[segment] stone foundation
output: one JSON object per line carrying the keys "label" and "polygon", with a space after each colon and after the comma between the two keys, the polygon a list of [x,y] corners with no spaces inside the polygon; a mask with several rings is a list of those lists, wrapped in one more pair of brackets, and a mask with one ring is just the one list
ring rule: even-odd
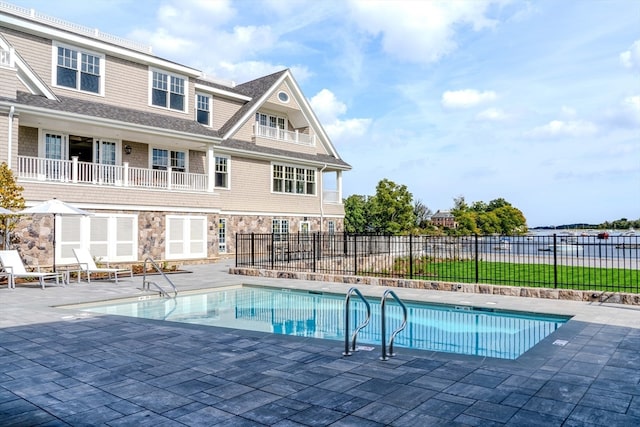
{"label": "stone foundation", "polygon": [[395,278],[386,278],[359,276],[338,275],[304,272],[297,272],[231,267],[228,272],[231,274],[261,277],[304,280],[391,287],[473,293],[536,298],[594,302],[602,302],[635,305],[640,305],[640,294],[596,291],[588,291],[565,289],[535,288],[493,285],[489,284],[477,284],[442,282],[419,280],[411,280]]}

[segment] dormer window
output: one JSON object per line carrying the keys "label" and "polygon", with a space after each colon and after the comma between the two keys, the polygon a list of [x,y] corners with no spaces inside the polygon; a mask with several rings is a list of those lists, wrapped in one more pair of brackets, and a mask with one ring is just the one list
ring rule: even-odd
{"label": "dormer window", "polygon": [[196,118],[197,122],[202,124],[206,126],[211,126],[211,114],[210,112],[211,98],[209,95],[197,94],[196,95],[197,100],[196,105]]}
{"label": "dormer window", "polygon": [[186,78],[159,71],[152,71],[152,78],[151,101],[152,105],[178,111],[185,111],[186,101]]}
{"label": "dormer window", "polygon": [[54,72],[55,86],[78,90],[79,91],[100,94],[102,94],[104,70],[104,56],[72,47],[59,45],[54,45],[55,63]]}

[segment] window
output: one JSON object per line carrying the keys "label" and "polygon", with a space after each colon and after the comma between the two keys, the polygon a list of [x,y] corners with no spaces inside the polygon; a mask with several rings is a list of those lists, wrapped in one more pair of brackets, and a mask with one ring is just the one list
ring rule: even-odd
{"label": "window", "polygon": [[168,215],[166,218],[166,243],[165,250],[167,259],[176,259],[203,258],[207,256],[206,242],[207,220],[206,216],[172,216]]}
{"label": "window", "polygon": [[289,101],[289,96],[286,92],[282,91],[281,90],[278,94],[278,98],[281,102],[286,103],[290,102]]}
{"label": "window", "polygon": [[207,126],[211,125],[210,119],[211,119],[210,109],[211,97],[206,95],[197,94],[196,111],[196,120],[200,123]]}
{"label": "window", "polygon": [[220,217],[218,225],[218,229],[219,253],[226,253],[227,251],[226,238],[226,219]]}
{"label": "window", "polygon": [[215,187],[224,188],[229,188],[228,171],[228,157],[215,157]]}
{"label": "window", "polygon": [[171,167],[173,171],[184,172],[186,171],[186,153],[182,151],[173,151],[157,148],[153,148],[152,157],[152,169],[167,170],[168,167]]}
{"label": "window", "polygon": [[285,130],[287,127],[287,123],[285,118],[261,113],[256,113],[257,135],[277,139],[286,139],[287,134]]}
{"label": "window", "polygon": [[152,71],[152,78],[151,104],[157,106],[179,111],[185,111],[185,89],[186,83],[184,78],[156,71]]}
{"label": "window", "polygon": [[79,247],[86,249],[94,256],[101,261],[120,262],[128,262],[137,260],[138,250],[138,215],[122,214],[95,214],[88,216],[58,216],[60,235],[60,242],[57,248],[57,258],[61,264],[77,262],[71,249]]}
{"label": "window", "polygon": [[274,240],[278,241],[285,240],[286,236],[285,235],[289,233],[289,221],[286,219],[273,219],[272,226],[272,232],[274,235]]}
{"label": "window", "polygon": [[335,234],[335,223],[333,220],[329,220],[328,223],[328,233],[331,235]]}
{"label": "window", "polygon": [[273,167],[273,192],[279,192],[295,194],[300,194],[315,195],[316,191],[315,181],[316,171],[317,170],[298,167],[274,164]]}
{"label": "window", "polygon": [[104,61],[104,56],[82,51],[75,48],[54,45],[56,56],[56,64],[54,76],[56,86],[69,88],[86,92],[100,94],[102,91],[102,85],[103,67],[101,63]]}

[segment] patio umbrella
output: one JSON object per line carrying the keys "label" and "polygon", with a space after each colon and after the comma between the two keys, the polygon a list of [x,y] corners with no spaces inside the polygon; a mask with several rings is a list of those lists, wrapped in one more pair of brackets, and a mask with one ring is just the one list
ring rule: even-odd
{"label": "patio umbrella", "polygon": [[90,213],[54,198],[18,212],[16,214],[43,215],[54,215],[53,230],[53,271],[56,272],[56,263],[55,259],[56,245],[56,216],[59,215],[65,216],[66,215],[91,215]]}

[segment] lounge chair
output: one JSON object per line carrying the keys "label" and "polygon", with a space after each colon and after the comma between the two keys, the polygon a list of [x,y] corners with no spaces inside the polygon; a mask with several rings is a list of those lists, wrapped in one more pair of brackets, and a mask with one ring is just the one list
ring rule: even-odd
{"label": "lounge chair", "polygon": [[64,279],[61,273],[53,272],[31,272],[27,270],[17,250],[0,250],[0,263],[5,272],[8,277],[8,288],[15,288],[15,278],[38,278],[42,289],[45,289],[45,284],[44,280],[50,278],[55,278],[57,286],[62,281],[64,287]]}
{"label": "lounge chair", "polygon": [[79,282],[82,274],[85,273],[87,277],[87,281],[90,283],[91,274],[96,273],[98,274],[103,273],[107,273],[109,280],[113,274],[115,281],[118,284],[118,274],[127,274],[131,277],[133,277],[132,269],[120,268],[109,268],[108,263],[106,268],[97,267],[91,254],[87,250],[74,248],[73,251],[78,263],[80,270],[78,277]]}

